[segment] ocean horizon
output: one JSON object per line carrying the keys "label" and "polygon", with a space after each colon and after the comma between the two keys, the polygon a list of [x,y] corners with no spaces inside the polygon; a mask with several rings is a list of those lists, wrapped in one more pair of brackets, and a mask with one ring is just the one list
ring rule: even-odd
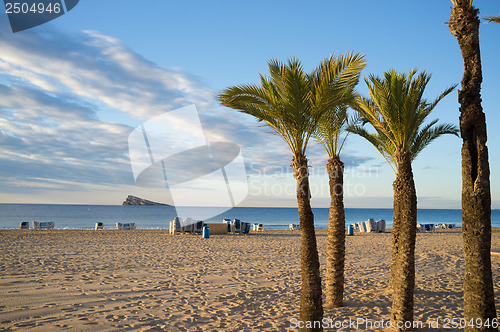
{"label": "ocean horizon", "polygon": [[[125,223],[135,222],[138,229],[168,229],[169,223],[176,215],[175,207],[171,206],[96,205],[78,204],[22,204],[0,203],[0,229],[19,229],[20,222],[26,221],[30,222],[30,228],[32,221],[51,221],[55,223],[55,229],[67,229],[82,230],[93,229],[96,222],[104,222],[104,229],[115,229],[117,222]],[[299,224],[297,208],[285,207],[236,207],[206,220],[208,222],[216,222],[226,218],[231,219],[239,219],[244,222],[264,224],[265,229],[277,230],[287,229],[290,223]],[[453,224],[461,228],[461,209],[417,209],[417,223],[442,223]],[[392,227],[392,209],[384,208],[345,208],[346,224],[361,222],[370,218],[386,220],[387,227]],[[329,208],[313,208],[316,229],[327,229]],[[500,227],[500,210],[492,210],[492,227]],[[193,213],[212,209],[205,207],[194,207]]]}

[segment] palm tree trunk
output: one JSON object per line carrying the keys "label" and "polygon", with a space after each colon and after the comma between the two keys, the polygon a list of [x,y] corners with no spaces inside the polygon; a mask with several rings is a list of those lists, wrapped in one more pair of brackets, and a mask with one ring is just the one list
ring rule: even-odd
{"label": "palm tree trunk", "polygon": [[396,159],[398,166],[398,173],[393,184],[394,196],[393,226],[392,233],[391,261],[390,282],[393,293],[393,298],[391,318],[394,327],[398,327],[397,331],[410,331],[412,327],[404,326],[413,322],[413,312],[415,277],[415,252],[416,232],[417,210],[417,199],[411,166],[411,156],[409,151],[402,149],[396,153]]}
{"label": "palm tree trunk", "polygon": [[[297,194],[298,210],[301,234],[301,279],[302,283],[300,305],[300,320],[306,324],[302,331],[323,331],[321,324],[323,316],[322,294],[320,269],[314,225],[314,216],[310,204],[310,193],[308,177],[309,175],[308,170],[307,159],[303,156],[297,156],[292,161],[293,174],[297,181]],[[312,324],[310,329],[307,323]]]}
{"label": "palm tree trunk", "polygon": [[[462,89],[459,93],[460,111],[460,129],[463,142],[462,149],[462,228],[464,245],[465,263],[464,292],[464,314],[467,321],[473,320],[490,321],[496,317],[490,255],[491,245],[491,203],[488,152],[486,145],[487,137],[485,115],[482,108],[480,91],[482,79],[482,74],[479,41],[479,26],[478,9],[468,5],[468,1],[459,0],[457,5],[453,7],[450,18],[449,27],[452,34],[457,38],[464,62],[464,72],[461,84]],[[464,331],[497,331],[497,328],[467,327]]]}
{"label": "palm tree trunk", "polygon": [[327,244],[327,264],[326,287],[326,304],[337,307],[343,306],[344,278],[345,246],[345,217],[343,197],[343,175],[344,165],[337,156],[329,159],[326,167],[329,175],[329,181],[331,201],[330,205],[329,214]]}

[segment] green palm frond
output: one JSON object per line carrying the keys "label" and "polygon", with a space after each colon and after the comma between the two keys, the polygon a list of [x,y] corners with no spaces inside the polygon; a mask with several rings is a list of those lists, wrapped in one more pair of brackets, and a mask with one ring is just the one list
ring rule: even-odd
{"label": "green palm frond", "polygon": [[489,16],[484,18],[486,21],[486,23],[500,23],[500,16]]}
{"label": "green palm frond", "polygon": [[319,123],[316,131],[314,134],[315,139],[323,146],[329,157],[333,156],[338,155],[339,141],[346,125],[348,120],[347,110],[347,106],[343,105],[340,105],[333,110],[326,112],[321,119]]}
{"label": "green palm frond", "polygon": [[[294,156],[304,155],[309,139],[316,129],[319,119],[325,111],[326,107],[319,108],[315,105],[313,83],[309,75],[305,73],[299,60],[291,57],[286,64],[274,58],[268,62],[269,77],[260,74],[260,85],[243,85],[231,87],[218,94],[217,98],[223,105],[253,116],[259,121],[270,127],[282,137],[288,145]],[[323,103],[327,105],[328,101]]]}
{"label": "green palm frond", "polygon": [[423,98],[423,94],[431,76],[424,71],[419,73],[416,68],[405,75],[392,70],[387,70],[382,78],[371,74],[365,80],[368,87],[370,99],[358,95],[353,107],[363,118],[365,124],[369,123],[376,132],[371,134],[359,125],[349,127],[349,131],[359,135],[368,140],[383,156],[388,162],[396,173],[399,168],[395,156],[397,150],[404,149],[410,152],[413,161],[421,151],[436,138],[444,134],[452,134],[457,135],[458,131],[455,125],[447,124],[437,125],[437,119],[424,126],[424,121],[441,100],[455,89],[456,85],[449,87],[434,100],[430,102]]}
{"label": "green palm frond", "polygon": [[349,120],[347,113],[347,106],[353,103],[355,99],[355,92],[354,88],[358,84],[361,70],[367,65],[363,55],[359,53],[349,53],[337,57],[333,55],[326,59],[315,69],[311,75],[311,79],[313,83],[313,98],[316,108],[324,111],[323,115],[320,119],[317,129],[314,133],[316,140],[323,146],[330,157],[339,155],[347,136],[345,128]]}
{"label": "green palm frond", "polygon": [[384,158],[396,173],[396,163],[393,159],[393,154],[391,150],[392,145],[388,144],[387,140],[384,140],[383,135],[381,136],[377,134],[370,134],[363,125],[355,124],[347,127],[347,131],[351,133],[356,134],[362,137],[372,144],[379,152]]}
{"label": "green palm frond", "polygon": [[433,121],[420,130],[413,140],[410,150],[412,157],[413,161],[419,153],[434,140],[439,137],[446,134],[450,134],[454,135],[458,137],[459,130],[456,126],[449,124],[443,124],[435,126],[439,120],[433,120]]}

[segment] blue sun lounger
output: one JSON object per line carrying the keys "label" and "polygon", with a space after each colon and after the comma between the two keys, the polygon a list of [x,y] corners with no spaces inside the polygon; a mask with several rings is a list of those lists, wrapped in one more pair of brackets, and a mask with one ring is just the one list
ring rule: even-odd
{"label": "blue sun lounger", "polygon": [[241,233],[244,234],[248,234],[250,231],[250,225],[251,227],[250,223],[244,222],[242,222],[242,226]]}
{"label": "blue sun lounger", "polygon": [[204,221],[200,220],[196,220],[193,226],[193,233],[200,233],[200,235],[203,231]]}

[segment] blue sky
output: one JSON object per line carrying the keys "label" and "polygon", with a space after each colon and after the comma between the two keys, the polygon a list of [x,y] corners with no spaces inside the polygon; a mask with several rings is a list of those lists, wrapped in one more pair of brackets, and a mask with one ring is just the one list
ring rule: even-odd
{"label": "blue sky", "polygon": [[[239,206],[295,206],[295,183],[289,168],[291,155],[282,140],[249,117],[218,105],[214,98],[216,92],[233,85],[257,82],[259,72],[265,72],[270,58],[285,60],[292,56],[298,57],[308,72],[331,53],[360,52],[366,55],[367,65],[362,74],[381,74],[390,67],[405,72],[415,67],[433,74],[425,96],[431,100],[447,87],[462,80],[463,64],[457,42],[446,25],[451,9],[451,1],[309,1],[256,1],[245,3],[225,1],[199,2],[84,0],[64,16],[36,28],[12,34],[3,7],[0,19],[0,203],[21,203],[120,204],[128,194],[169,203],[172,198],[164,188],[145,188],[136,186],[128,154],[128,136],[136,127],[158,115],[193,104],[197,107],[207,140],[233,142],[239,145],[247,168],[248,196]],[[459,208],[461,187],[460,152],[461,140],[452,136],[441,138],[427,148],[413,164],[420,208]],[[394,173],[372,146],[358,137],[350,136],[341,155],[346,167],[345,203],[347,207],[391,207]],[[500,122],[500,66],[497,60],[500,49],[500,24],[481,24],[480,33],[483,70],[482,99],[488,125],[493,207],[500,208],[500,134],[496,127]],[[324,168],[326,156],[321,147],[312,143],[307,153],[311,166],[312,205],[316,207],[329,207],[328,181]],[[458,104],[456,90],[440,103],[431,117],[458,125]],[[500,1],[474,0],[482,16],[500,14]],[[366,95],[365,82],[359,82],[358,90]]]}

